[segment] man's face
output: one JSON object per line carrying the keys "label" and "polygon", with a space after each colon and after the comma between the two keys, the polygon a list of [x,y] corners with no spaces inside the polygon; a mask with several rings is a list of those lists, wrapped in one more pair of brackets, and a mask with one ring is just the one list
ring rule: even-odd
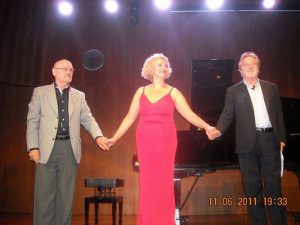
{"label": "man's face", "polygon": [[258,78],[259,70],[258,64],[255,58],[250,56],[244,58],[240,66],[240,72],[242,77],[247,80],[248,79],[256,79]]}
{"label": "man's face", "polygon": [[60,60],[54,64],[54,66],[52,70],[52,73],[55,78],[56,83],[59,85],[68,85],[72,80],[74,70],[72,65],[69,61],[65,60]]}

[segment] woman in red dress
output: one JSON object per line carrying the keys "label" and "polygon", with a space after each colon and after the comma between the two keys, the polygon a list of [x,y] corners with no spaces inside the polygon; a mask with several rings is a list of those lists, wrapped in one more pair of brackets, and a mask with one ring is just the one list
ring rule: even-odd
{"label": "woman in red dress", "polygon": [[205,130],[208,136],[212,136],[215,128],[210,126],[193,112],[190,108],[181,92],[175,88],[168,85],[164,80],[168,79],[172,71],[169,64],[168,58],[162,54],[154,54],[145,61],[142,71],[142,76],[152,82],[147,86],[138,88],[134,96],[128,113],[112,138],[107,140],[110,147],[125,133],[134,122],[139,114],[139,120],[136,132],[136,138],[137,152],[139,163],[140,178],[138,218],[138,225],[175,225],[175,210],[174,187],[173,178],[174,174],[175,155],[177,144],[176,130],[173,118],[173,113],[175,108],[187,121],[200,128]]}

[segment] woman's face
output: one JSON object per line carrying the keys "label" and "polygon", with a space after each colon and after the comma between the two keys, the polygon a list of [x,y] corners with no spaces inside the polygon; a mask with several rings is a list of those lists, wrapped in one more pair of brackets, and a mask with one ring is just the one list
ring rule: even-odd
{"label": "woman's face", "polygon": [[169,67],[168,63],[165,59],[161,58],[158,58],[155,62],[154,60],[153,67],[153,77],[160,78],[160,79],[164,79],[168,78],[169,74]]}

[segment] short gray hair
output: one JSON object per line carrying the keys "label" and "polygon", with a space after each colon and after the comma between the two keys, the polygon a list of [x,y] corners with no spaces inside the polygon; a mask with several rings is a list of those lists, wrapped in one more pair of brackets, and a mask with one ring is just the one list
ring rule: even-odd
{"label": "short gray hair", "polygon": [[241,66],[241,65],[244,59],[244,58],[249,57],[253,57],[256,61],[259,69],[260,67],[260,60],[258,56],[253,52],[244,52],[241,56],[238,64],[239,67],[239,71]]}

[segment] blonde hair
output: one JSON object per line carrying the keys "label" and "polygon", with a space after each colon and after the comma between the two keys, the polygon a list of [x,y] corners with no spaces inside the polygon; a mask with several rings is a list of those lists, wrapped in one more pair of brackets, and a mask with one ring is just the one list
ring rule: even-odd
{"label": "blonde hair", "polygon": [[241,56],[238,64],[239,68],[239,70],[240,70],[242,62],[243,62],[244,58],[249,57],[251,57],[255,59],[257,63],[259,69],[260,67],[260,60],[258,56],[253,52],[244,52]]}
{"label": "blonde hair", "polygon": [[151,81],[153,80],[153,69],[154,65],[153,65],[158,59],[162,59],[166,61],[168,67],[167,70],[167,78],[169,78],[171,74],[172,70],[170,66],[169,61],[167,57],[161,53],[156,53],[147,58],[144,63],[141,74],[142,77]]}

